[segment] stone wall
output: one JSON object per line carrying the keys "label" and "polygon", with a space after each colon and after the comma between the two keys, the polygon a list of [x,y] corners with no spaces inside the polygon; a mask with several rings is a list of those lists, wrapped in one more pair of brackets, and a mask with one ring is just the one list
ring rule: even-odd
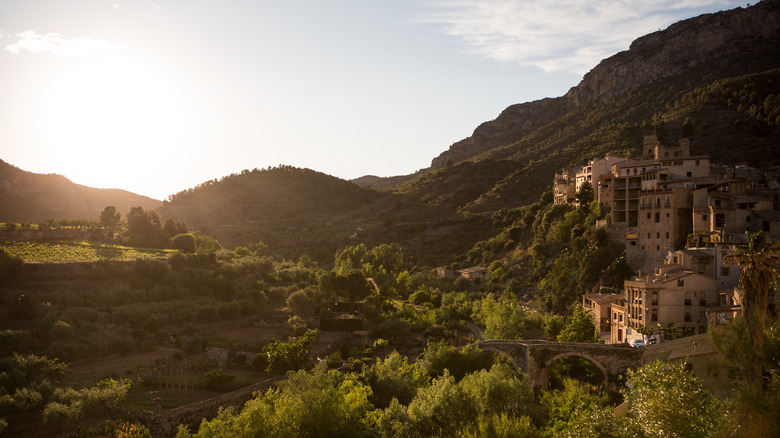
{"label": "stone wall", "polygon": [[203,419],[209,419],[215,417],[220,409],[234,406],[239,407],[254,397],[255,392],[265,392],[277,382],[283,380],[287,376],[278,376],[214,398],[189,405],[163,411],[157,409],[156,411],[130,410],[123,412],[127,416],[140,422],[149,428],[154,438],[163,438],[174,437],[180,424],[189,427],[191,431],[195,431]]}

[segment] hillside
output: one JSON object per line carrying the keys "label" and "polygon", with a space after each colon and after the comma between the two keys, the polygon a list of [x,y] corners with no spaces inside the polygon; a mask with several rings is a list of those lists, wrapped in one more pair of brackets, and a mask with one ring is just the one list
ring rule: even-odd
{"label": "hillside", "polygon": [[[743,162],[762,167],[778,165],[780,134],[780,0],[770,0],[752,6],[688,19],[634,41],[628,50],[603,60],[564,96],[509,106],[495,120],[478,125],[471,137],[456,143],[433,160],[431,167],[409,175],[390,178],[364,177],[348,182],[313,171],[288,167],[240,172],[171,196],[159,211],[163,218],[173,217],[216,237],[226,247],[261,241],[285,257],[296,258],[305,253],[321,261],[332,257],[334,249],[361,242],[372,245],[397,241],[414,260],[425,265],[441,265],[466,260],[465,255],[475,243],[496,233],[489,217],[493,212],[530,205],[550,188],[554,172],[609,153],[621,156],[637,155],[644,134],[656,133],[664,143],[674,143],[683,136],[691,138],[692,153],[709,154],[714,162],[725,164]],[[4,220],[29,220],[33,217],[78,217],[87,213],[62,211],[63,204],[79,206],[87,202],[69,193],[54,192],[46,199],[44,184],[30,182],[24,196],[2,201],[16,214]],[[93,218],[108,202],[95,202]],[[3,197],[13,192],[3,182]],[[44,176],[54,181],[62,177]]]}
{"label": "hillside", "polygon": [[125,213],[133,206],[141,206],[146,209],[154,209],[161,205],[160,201],[119,189],[97,189],[73,183],[63,176],[54,174],[37,174],[22,170],[0,159],[0,222],[25,222],[40,223],[50,219],[97,219],[104,208],[109,205],[115,206],[120,212]]}
{"label": "hillside", "polygon": [[[675,143],[682,136],[691,137],[692,153],[710,154],[715,163],[744,162],[762,166],[779,165],[780,123],[777,119],[780,86],[780,1],[772,0],[750,7],[692,18],[636,40],[629,49],[602,61],[564,96],[510,106],[496,119],[478,126],[471,137],[457,143],[432,161],[432,167],[410,175],[392,178],[362,177],[350,183],[328,179],[311,171],[280,172],[251,172],[207,183],[189,193],[177,195],[160,211],[165,216],[173,216],[206,230],[227,246],[260,240],[288,258],[307,253],[326,257],[332,249],[359,242],[370,244],[397,242],[419,263],[437,265],[465,259],[465,254],[475,242],[496,232],[488,219],[492,212],[529,205],[550,189],[553,172],[611,152],[623,156],[637,154],[643,135],[656,132],[662,141]],[[359,191],[357,185],[384,191]]]}
{"label": "hillside", "polygon": [[757,166],[780,165],[777,152],[780,141],[779,103],[780,85],[780,1],[772,0],[751,7],[704,15],[679,22],[664,30],[641,37],[631,44],[630,49],[603,60],[564,96],[509,106],[496,119],[479,125],[470,137],[456,143],[433,160],[429,171],[439,175],[421,177],[403,186],[402,191],[435,192],[439,180],[449,187],[467,183],[451,170],[454,163],[508,160],[514,164],[492,170],[496,184],[459,206],[467,211],[478,212],[530,204],[549,188],[552,176],[555,171],[610,153],[624,156],[637,154],[644,134],[657,133],[663,142],[675,143],[682,136],[690,137],[693,151],[700,154],[709,154],[715,162],[726,164],[744,162]]}

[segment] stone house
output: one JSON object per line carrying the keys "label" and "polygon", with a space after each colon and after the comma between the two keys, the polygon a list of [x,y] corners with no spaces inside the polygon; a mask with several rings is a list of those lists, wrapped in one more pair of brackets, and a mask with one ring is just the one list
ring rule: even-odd
{"label": "stone house", "polygon": [[616,304],[621,304],[624,300],[624,294],[621,292],[615,292],[601,288],[600,287],[599,292],[586,294],[582,298],[582,307],[588,311],[589,309],[594,320],[594,325],[599,333],[599,338],[606,340],[610,340],[612,307]]}
{"label": "stone house", "polygon": [[655,268],[653,273],[638,275],[624,283],[626,303],[626,318],[624,326],[627,340],[643,337],[636,329],[639,329],[663,335],[666,328],[679,326],[689,333],[705,333],[708,325],[706,312],[708,307],[717,305],[719,301],[718,280],[714,278],[683,268],[678,264],[669,263]]}
{"label": "stone house", "polygon": [[483,280],[487,279],[488,273],[488,268],[479,266],[463,269],[456,271],[463,277],[469,279],[478,279]]}

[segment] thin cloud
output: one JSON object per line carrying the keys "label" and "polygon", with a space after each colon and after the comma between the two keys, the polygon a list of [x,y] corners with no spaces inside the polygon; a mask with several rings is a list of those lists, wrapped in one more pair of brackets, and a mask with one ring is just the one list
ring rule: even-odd
{"label": "thin cloud", "polygon": [[111,49],[111,45],[107,41],[85,37],[73,39],[66,39],[61,35],[56,33],[40,34],[32,30],[29,30],[15,35],[16,41],[6,46],[5,50],[14,54],[19,54],[24,51],[36,53],[43,52],[64,56],[79,56],[106,53]]}
{"label": "thin cloud", "polygon": [[464,53],[504,62],[537,67],[545,71],[587,72],[603,59],[619,51],[626,50],[631,41],[645,34],[662,29],[677,21],[700,14],[702,10],[713,11],[737,6],[734,1],[718,0],[658,0],[651,2],[644,0],[604,0],[600,1],[560,0],[530,1],[486,0],[447,0],[430,4],[431,11],[416,22],[435,25],[441,33],[461,41],[464,45]]}

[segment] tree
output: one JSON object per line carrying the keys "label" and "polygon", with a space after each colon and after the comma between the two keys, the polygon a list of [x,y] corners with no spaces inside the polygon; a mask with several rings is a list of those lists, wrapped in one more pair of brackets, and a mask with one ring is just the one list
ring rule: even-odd
{"label": "tree", "polygon": [[131,211],[127,213],[128,243],[135,246],[142,246],[163,247],[163,235],[161,227],[161,221],[158,213],[152,210],[145,211],[142,207],[131,207]]}
{"label": "tree", "polygon": [[424,353],[424,368],[426,372],[432,379],[446,374],[458,381],[468,374],[477,371],[490,368],[495,360],[495,354],[491,352],[485,351],[473,346],[469,346],[460,348],[448,345],[445,340],[437,341],[433,341],[429,340]]}
{"label": "tree", "polygon": [[585,310],[580,306],[575,306],[571,317],[560,333],[557,337],[558,342],[598,342],[597,332],[590,311]]}
{"label": "tree", "polygon": [[[291,373],[287,379],[279,382],[277,387],[269,390],[264,394],[258,392],[256,397],[245,404],[239,413],[231,408],[220,411],[216,418],[202,421],[195,436],[200,438],[213,437],[243,437],[260,436],[283,437],[303,436],[310,437],[359,437],[367,435],[365,419],[372,407],[368,399],[372,389],[357,380],[355,375],[341,373],[335,370],[328,370],[324,362],[315,367],[311,372],[303,371]],[[181,427],[176,437],[183,438],[194,436]]]}
{"label": "tree", "polygon": [[476,417],[477,409],[474,400],[467,396],[461,386],[457,384],[455,379],[445,370],[444,374],[433,381],[431,385],[420,390],[408,407],[408,414],[413,427],[419,436],[452,436],[471,420]]}
{"label": "tree", "polygon": [[319,280],[319,284],[324,293],[334,299],[343,299],[352,302],[357,302],[365,298],[370,294],[372,289],[366,278],[364,273],[359,270],[351,269],[338,273],[334,271],[329,271],[322,275]]}
{"label": "tree", "polygon": [[107,229],[109,237],[113,237],[116,230],[121,220],[121,215],[114,206],[107,206],[101,213],[99,218],[101,226],[105,227]]}
{"label": "tree", "polygon": [[628,372],[628,380],[631,384],[631,388],[625,390],[624,395],[631,404],[630,413],[634,421],[647,437],[671,438],[676,437],[710,437],[715,435],[724,419],[724,410],[718,399],[703,389],[701,380],[686,370],[686,364],[682,362],[674,363],[664,363],[658,361]]}
{"label": "tree", "polygon": [[504,299],[495,300],[492,295],[489,295],[479,302],[479,309],[475,313],[474,318],[485,325],[485,329],[484,334],[487,339],[522,339],[523,329],[525,328],[524,313],[518,305],[510,300]]}
{"label": "tree", "polygon": [[392,399],[397,399],[402,405],[408,405],[414,398],[419,388],[427,386],[429,382],[429,378],[422,368],[419,363],[408,363],[408,358],[395,351],[384,360],[377,358],[374,365],[364,368],[361,374],[361,379],[373,389],[371,399],[375,407],[383,409],[389,406]]}
{"label": "tree", "polygon": [[178,234],[172,239],[171,244],[171,249],[176,249],[182,252],[186,253],[190,253],[195,252],[196,246],[196,242],[195,237],[191,234]]}
{"label": "tree", "polygon": [[313,288],[307,288],[296,291],[289,295],[286,302],[288,307],[297,315],[308,318],[315,315],[319,307],[320,300],[319,291]]}
{"label": "tree", "polygon": [[592,184],[588,181],[584,181],[581,185],[579,189],[575,195],[575,199],[580,209],[588,209],[591,203],[595,198],[595,193]]}
{"label": "tree", "polygon": [[749,335],[756,348],[760,350],[764,340],[765,319],[769,303],[769,296],[777,270],[778,256],[780,249],[780,243],[775,242],[769,243],[765,234],[760,231],[755,233],[745,232],[749,243],[743,247],[737,247],[724,258],[727,263],[733,263],[738,265],[740,270],[738,291],[743,295],[739,299]]}
{"label": "tree", "polygon": [[291,338],[286,341],[275,341],[265,346],[263,354],[267,356],[268,365],[266,369],[267,372],[280,374],[288,371],[301,369],[307,365],[309,361],[309,354],[311,346],[316,340],[318,333],[314,330],[309,330],[302,336]]}
{"label": "tree", "polygon": [[187,224],[183,221],[177,221],[172,218],[168,218],[162,227],[162,231],[163,231],[166,237],[171,238],[180,234],[188,233]]}

